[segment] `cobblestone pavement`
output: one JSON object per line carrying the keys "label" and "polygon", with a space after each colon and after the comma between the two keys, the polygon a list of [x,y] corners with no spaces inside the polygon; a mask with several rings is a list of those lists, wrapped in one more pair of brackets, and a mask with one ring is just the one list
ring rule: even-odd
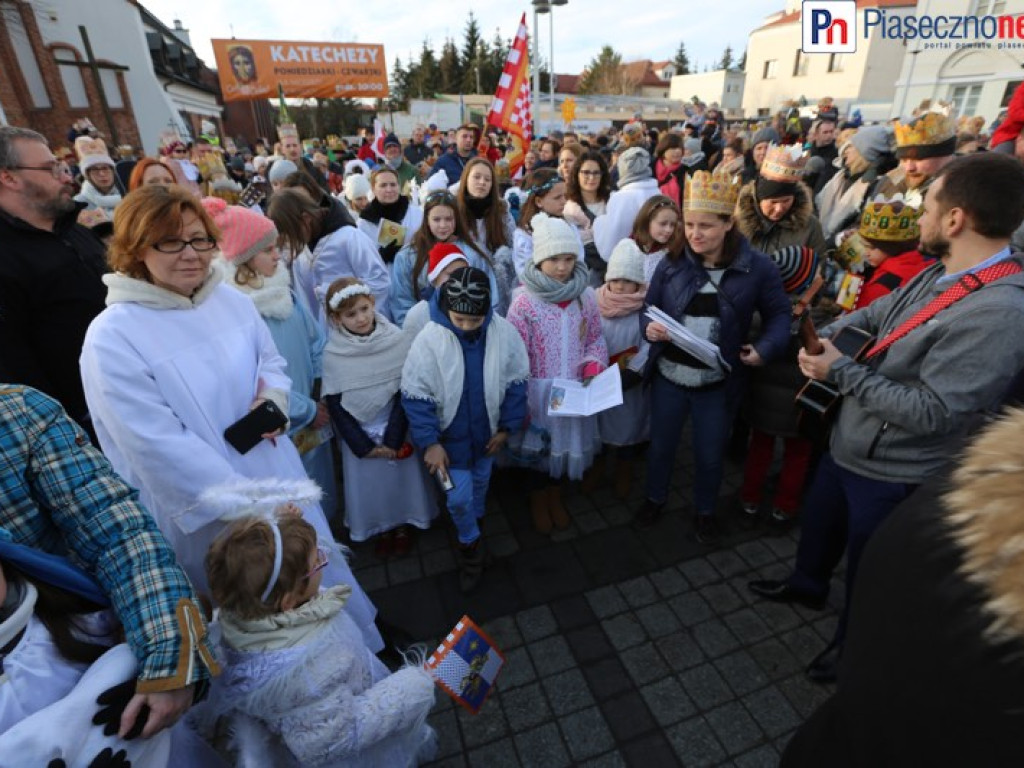
{"label": "cobblestone pavement", "polygon": [[734,511],[740,470],[729,464],[719,512],[728,532],[721,546],[711,550],[692,541],[688,498],[693,466],[681,455],[666,516],[650,529],[635,531],[628,522],[641,497],[642,466],[629,501],[616,500],[607,484],[587,496],[574,483],[566,496],[574,526],[547,538],[532,531],[522,473],[507,469],[495,475],[483,532],[495,559],[478,591],[465,597],[458,590],[450,527],[443,518],[419,536],[412,554],[383,563],[373,557],[372,545],[355,545],[353,567],[384,619],[432,648],[464,613],[488,631],[508,658],[494,693],[476,717],[456,706],[440,689],[430,721],[440,735],[440,752],[434,768],[528,766],[551,768],[562,766],[774,766],[793,731],[831,692],[806,679],[802,668],[830,639],[836,620],[835,605],[824,613],[754,600],[745,585],[750,578],[785,576],[795,553],[797,533],[775,538],[757,530],[744,530]]}

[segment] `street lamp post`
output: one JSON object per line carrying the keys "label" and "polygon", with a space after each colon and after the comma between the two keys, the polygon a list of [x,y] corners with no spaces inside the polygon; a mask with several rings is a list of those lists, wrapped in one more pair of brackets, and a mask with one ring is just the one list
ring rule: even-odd
{"label": "street lamp post", "polygon": [[554,64],[553,11],[553,6],[563,6],[567,4],[569,0],[548,0],[551,10],[549,21],[550,49],[550,69],[549,78],[550,106],[552,117],[554,120],[555,108],[555,96],[556,78]]}
{"label": "street lamp post", "polygon": [[550,13],[549,22],[550,48],[549,97],[550,108],[553,116],[555,107],[555,81],[554,68],[553,7],[566,5],[569,0],[532,0],[534,9],[533,58],[533,92],[532,97],[536,106],[534,113],[534,135],[538,135],[541,90],[540,86],[538,20],[538,14]]}

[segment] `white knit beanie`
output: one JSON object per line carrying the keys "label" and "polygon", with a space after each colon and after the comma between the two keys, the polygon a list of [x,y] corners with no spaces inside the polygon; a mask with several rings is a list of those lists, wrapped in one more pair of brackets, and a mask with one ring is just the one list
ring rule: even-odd
{"label": "white knit beanie", "polygon": [[370,193],[371,189],[369,181],[366,176],[360,173],[354,173],[344,180],[344,193],[346,198],[351,202],[360,197],[368,197]]}
{"label": "white knit beanie", "polygon": [[533,231],[533,263],[539,266],[544,261],[550,258],[571,254],[581,259],[581,242],[571,225],[563,219],[549,216],[542,212],[535,214],[530,223]]}
{"label": "white knit beanie", "polygon": [[644,255],[635,241],[629,238],[622,240],[615,246],[609,259],[605,277],[606,282],[615,279],[621,279],[631,281],[641,285],[645,282],[644,277]]}
{"label": "white knit beanie", "polygon": [[272,182],[283,182],[290,175],[299,171],[295,163],[286,159],[282,159],[274,162],[269,171],[268,176],[268,181]]}

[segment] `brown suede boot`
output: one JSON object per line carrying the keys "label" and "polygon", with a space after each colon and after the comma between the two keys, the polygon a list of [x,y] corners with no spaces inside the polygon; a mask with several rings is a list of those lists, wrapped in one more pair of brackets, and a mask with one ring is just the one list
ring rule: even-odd
{"label": "brown suede boot", "polygon": [[569,528],[570,524],[570,517],[562,502],[562,489],[560,484],[551,484],[547,489],[548,512],[555,528],[559,530],[565,530]]}
{"label": "brown suede boot", "polygon": [[530,495],[530,506],[534,527],[537,532],[546,535],[551,533],[552,527],[552,520],[549,509],[547,488],[532,491]]}
{"label": "brown suede boot", "polygon": [[620,499],[626,499],[629,495],[631,488],[633,464],[632,459],[625,459],[619,458],[617,462],[615,470],[614,489],[615,496]]}

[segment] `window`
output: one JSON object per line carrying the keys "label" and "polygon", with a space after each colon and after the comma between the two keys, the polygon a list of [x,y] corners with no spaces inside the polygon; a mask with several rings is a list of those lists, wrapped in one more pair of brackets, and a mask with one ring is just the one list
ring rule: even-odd
{"label": "window", "polygon": [[777,75],[777,60],[767,60],[764,62],[763,73],[763,79],[774,79]]}
{"label": "window", "polygon": [[830,56],[828,68],[828,72],[843,72],[845,67],[845,54],[839,53],[832,53]]}
{"label": "window", "polygon": [[770,108],[757,108],[757,117],[759,118],[770,117]]}
{"label": "window", "polygon": [[119,80],[118,73],[113,70],[107,69],[100,69],[100,77],[106,99],[110,108],[115,109],[120,109],[124,107],[121,91],[119,85]]}
{"label": "window", "polygon": [[64,63],[58,60],[59,71],[70,108],[85,109],[89,107],[89,101],[80,69],[76,64]]}
{"label": "window", "polygon": [[809,60],[808,56],[801,51],[797,49],[795,56],[793,76],[806,76],[808,68]]}
{"label": "window", "polygon": [[978,16],[993,15],[997,15],[1004,12],[1007,4],[1006,0],[976,0],[976,5],[973,14]]}
{"label": "window", "polygon": [[950,99],[953,109],[956,114],[967,116],[972,116],[975,114],[982,90],[982,84],[957,86],[951,88]]}

